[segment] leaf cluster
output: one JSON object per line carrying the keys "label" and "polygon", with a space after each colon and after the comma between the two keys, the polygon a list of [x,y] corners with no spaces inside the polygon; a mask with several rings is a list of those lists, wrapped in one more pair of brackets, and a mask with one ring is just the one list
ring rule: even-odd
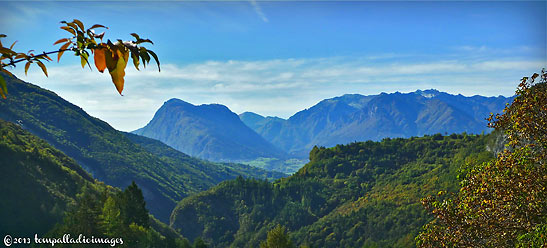
{"label": "leaf cluster", "polygon": [[502,131],[506,134],[508,141],[508,145],[513,148],[517,147],[530,146],[534,152],[535,156],[539,156],[540,160],[545,160],[547,155],[547,72],[544,68],[540,74],[535,73],[530,77],[523,77],[515,92],[517,96],[511,105],[509,105],[504,109],[503,114],[490,115],[489,119],[489,127]]}
{"label": "leaf cluster", "polygon": [[[13,49],[17,41],[12,43],[9,48],[2,45],[1,38],[8,37],[4,34],[0,34],[0,71],[8,75],[13,77],[13,74],[4,67],[12,66],[15,67],[15,64],[19,62],[26,61],[25,66],[25,74],[26,74],[31,64],[36,63],[42,70],[47,77],[48,75],[46,67],[43,62],[46,61],[53,61],[48,55],[48,53],[44,52],[40,54],[35,54],[35,50],[30,50],[26,53],[19,52],[15,52]],[[1,74],[0,77],[0,94],[5,100],[7,93],[8,95],[6,81]]]}
{"label": "leaf cluster", "polygon": [[94,62],[97,70],[102,73],[107,68],[114,84],[121,95],[124,85],[125,70],[130,55],[136,69],[139,70],[140,60],[145,68],[153,57],[161,72],[158,56],[152,51],[142,46],[143,43],[147,43],[154,44],[150,39],[143,39],[136,33],[130,34],[136,39],[133,41],[123,41],[119,39],[114,43],[109,40],[103,42],[104,33],[96,34],[94,29],[101,28],[108,28],[102,25],[96,24],[85,30],[84,24],[80,21],[75,19],[71,22],[62,21],[62,29],[74,36],[61,39],[54,43],[54,45],[61,44],[58,55],[58,61],[66,50],[74,51],[75,55],[80,57],[82,68],[87,64],[91,68],[89,61],[90,53],[94,54]]}
{"label": "leaf cluster", "polygon": [[[141,63],[145,68],[153,57],[160,71],[160,63],[158,57],[155,52],[144,47],[143,44],[146,43],[154,44],[151,40],[141,38],[137,33],[130,33],[136,39],[133,41],[124,41],[120,39],[114,42],[108,39],[104,42],[103,40],[105,32],[97,34],[95,30],[100,28],[109,29],[105,26],[96,24],[86,29],[83,23],[78,18],[70,22],[65,21],[61,21],[62,26],[60,28],[68,32],[71,36],[57,40],[53,45],[61,45],[58,50],[50,52],[44,52],[40,54],[35,54],[33,49],[26,53],[16,52],[12,50],[16,42],[9,47],[4,47],[0,41],[0,70],[13,78],[13,74],[5,68],[10,66],[15,67],[17,63],[25,61],[25,75],[31,64],[36,63],[42,70],[46,76],[48,76],[47,69],[43,62],[53,60],[47,55],[57,53],[57,61],[59,62],[63,54],[67,51],[73,52],[75,56],[80,56],[82,69],[87,64],[91,70],[90,58],[92,54],[97,71],[102,72],[107,69],[118,92],[122,93],[124,86],[125,69],[130,56],[137,71]],[[0,74],[0,95],[5,99],[7,92],[6,80]],[[0,39],[7,36],[3,34],[0,34]]]}

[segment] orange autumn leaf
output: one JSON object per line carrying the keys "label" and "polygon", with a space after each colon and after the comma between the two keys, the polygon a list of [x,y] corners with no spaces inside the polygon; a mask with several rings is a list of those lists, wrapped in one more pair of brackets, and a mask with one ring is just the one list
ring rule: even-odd
{"label": "orange autumn leaf", "polygon": [[106,68],[105,49],[105,48],[94,49],[94,60],[96,68],[102,73]]}
{"label": "orange autumn leaf", "polygon": [[58,62],[59,62],[61,57],[65,51],[71,43],[70,41],[66,43],[62,46],[61,47],[59,50],[60,52],[58,54]]}

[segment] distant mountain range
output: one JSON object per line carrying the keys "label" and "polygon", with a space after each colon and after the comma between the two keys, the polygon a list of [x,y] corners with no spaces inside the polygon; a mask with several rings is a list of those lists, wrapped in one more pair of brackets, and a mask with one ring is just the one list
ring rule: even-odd
{"label": "distant mountain range", "polygon": [[239,176],[269,179],[283,177],[282,173],[269,172],[250,166],[238,164],[214,163],[194,158],[173,149],[159,141],[118,131],[105,122],[90,116],[79,107],[68,102],[52,92],[6,75],[9,97],[0,101],[0,119],[14,123],[42,139],[74,160],[95,178],[115,187],[124,188],[135,181],[142,190],[150,212],[162,221],[167,222],[171,211],[178,201],[187,195],[196,193],[211,187],[224,180],[235,178]]}
{"label": "distant mountain range", "polygon": [[152,120],[143,128],[133,131],[132,133],[159,140],[172,147],[187,154],[209,160],[218,161],[234,161],[253,160],[261,157],[274,158],[281,158],[286,157],[285,153],[268,142],[241,121],[239,117],[225,106],[217,104],[202,105],[196,106],[178,99],[172,99],[164,103],[155,114]]}
{"label": "distant mountain range", "polygon": [[417,91],[409,93],[384,93],[366,96],[357,94],[350,94],[323,100],[310,108],[301,111],[287,119],[275,117],[266,117],[250,112],[241,113],[239,117],[225,106],[217,104],[196,106],[178,99],[170,99],[157,111],[151,121],[143,128],[133,131],[136,134],[159,140],[182,152],[205,159],[216,161],[237,161],[285,172],[294,173],[298,167],[282,168],[287,158],[306,159],[310,150],[315,146],[331,147],[340,144],[370,140],[376,141],[386,138],[421,136],[428,134],[443,133],[470,133],[477,134],[488,131],[486,119],[490,113],[499,113],[513,98],[500,96],[494,97],[453,95],[435,90]]}
{"label": "distant mountain range", "polygon": [[292,116],[287,120],[275,117],[264,117],[254,113],[246,112],[239,115],[241,120],[265,139],[284,151],[294,156],[306,158],[313,145],[329,147],[350,142],[371,140],[376,141],[386,138],[420,136],[427,134],[443,133],[460,133],[464,132],[477,134],[488,131],[486,119],[490,113],[500,113],[507,103],[511,102],[513,98],[500,96],[494,97],[453,95],[435,90],[418,91],[408,93],[397,93],[373,95],[366,96],[357,94],[350,94],[324,100],[310,108],[299,112]]}

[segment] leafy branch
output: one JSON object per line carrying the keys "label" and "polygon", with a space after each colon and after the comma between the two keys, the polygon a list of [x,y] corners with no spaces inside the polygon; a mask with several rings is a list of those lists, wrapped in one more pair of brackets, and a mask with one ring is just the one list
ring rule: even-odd
{"label": "leafy branch", "polygon": [[[87,29],[81,21],[75,19],[71,22],[61,21],[64,25],[59,27],[72,35],[67,38],[61,38],[52,45],[62,45],[58,50],[36,54],[31,50],[26,53],[16,52],[13,49],[17,41],[12,44],[9,48],[2,45],[1,39],[8,36],[0,34],[0,70],[10,76],[14,75],[5,68],[11,67],[15,68],[17,63],[25,62],[25,74],[27,74],[30,65],[34,63],[40,67],[46,76],[48,76],[47,69],[44,63],[53,60],[47,55],[56,54],[58,63],[65,51],[72,51],[75,55],[80,57],[82,69],[87,65],[91,70],[91,65],[89,61],[90,56],[93,55],[94,64],[98,71],[102,73],[107,69],[117,90],[121,95],[124,85],[125,70],[130,55],[136,69],[140,71],[139,67],[142,61],[144,68],[153,58],[161,72],[159,59],[153,51],[142,46],[143,43],[147,43],[154,44],[150,39],[143,39],[136,33],[130,34],[136,39],[133,41],[123,41],[119,39],[114,43],[109,40],[103,42],[105,31],[99,34],[95,33],[95,29],[101,28],[108,29],[105,25],[96,24]],[[0,74],[0,94],[4,99],[8,93],[5,79]]]}

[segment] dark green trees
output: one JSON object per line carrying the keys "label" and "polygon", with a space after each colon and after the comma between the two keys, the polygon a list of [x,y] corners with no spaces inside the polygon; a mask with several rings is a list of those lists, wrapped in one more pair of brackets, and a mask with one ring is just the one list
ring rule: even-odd
{"label": "dark green trees", "polygon": [[[121,238],[127,247],[189,247],[189,243],[176,234],[169,236],[165,236],[156,231],[166,227],[156,228],[159,224],[151,219],[145,206],[145,202],[141,191],[134,181],[132,184],[123,191],[113,192],[104,191],[100,194],[98,191],[84,188],[77,198],[75,206],[65,214],[65,220],[47,234],[51,237],[60,237],[64,234],[70,234],[77,237],[80,233],[88,237]],[[62,243],[57,245],[63,247]],[[150,226],[154,223],[155,227]]]}
{"label": "dark green trees", "polygon": [[149,222],[148,211],[145,206],[146,203],[143,196],[142,192],[135,183],[134,180],[131,185],[126,188],[119,198],[121,202],[123,216],[123,220],[124,224],[128,225],[134,223],[140,226],[147,228],[149,227]]}
{"label": "dark green trees", "polygon": [[386,139],[381,142],[362,142],[328,148],[315,148],[310,154],[311,161],[294,175],[271,183],[257,180],[240,178],[222,183],[211,189],[183,199],[173,212],[170,225],[192,241],[201,236],[212,247],[259,247],[262,240],[267,240],[267,232],[276,225],[281,224],[291,231],[290,237],[296,246],[307,245],[314,247],[359,247],[376,245],[380,247],[413,247],[415,238],[424,224],[431,220],[421,205],[420,199],[444,189],[456,193],[459,187],[456,177],[460,168],[470,161],[489,161],[493,156],[485,148],[490,136],[458,134],[449,136],[438,135],[406,139]]}

